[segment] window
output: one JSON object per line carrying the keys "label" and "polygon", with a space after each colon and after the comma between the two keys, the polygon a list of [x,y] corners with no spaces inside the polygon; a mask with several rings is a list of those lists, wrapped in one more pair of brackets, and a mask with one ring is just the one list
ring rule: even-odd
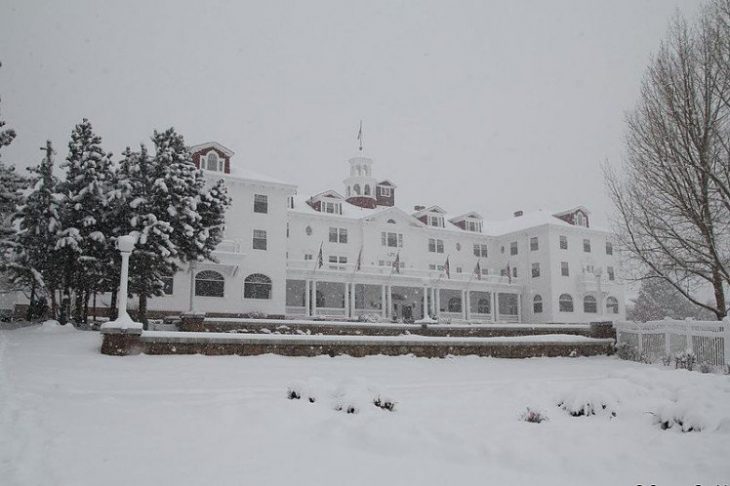
{"label": "window", "polygon": [[321,211],[330,214],[342,214],[342,208],[341,203],[337,202],[333,202],[323,201],[321,204]]}
{"label": "window", "polygon": [[444,244],[443,240],[439,239],[429,239],[428,242],[428,248],[429,252],[436,253],[444,253]]}
{"label": "window", "polygon": [[591,244],[590,239],[583,239],[583,251],[588,253],[591,252]]}
{"label": "window", "polygon": [[584,297],[584,312],[587,313],[596,313],[597,311],[597,305],[596,298],[592,296],[589,295]]}
{"label": "window", "polygon": [[543,311],[543,301],[541,295],[537,294],[533,299],[533,313],[537,314],[538,313],[542,313]]}
{"label": "window", "polygon": [[164,295],[171,295],[173,294],[174,284],[174,280],[173,276],[163,276],[159,279],[161,280],[163,285],[162,288]]}
{"label": "window", "polygon": [[254,194],[254,212],[257,213],[264,213],[264,214],[268,213],[268,196],[266,195]]}
{"label": "window", "polygon": [[518,243],[516,242],[511,242],[510,245],[510,255],[517,255],[518,253]]}
{"label": "window", "polygon": [[539,249],[539,245],[538,238],[536,237],[531,237],[530,240],[530,250],[532,251],[536,251]]}
{"label": "window", "polygon": [[486,298],[481,298],[478,300],[477,307],[477,313],[480,314],[490,314],[491,310],[491,306],[490,299]]}
{"label": "window", "polygon": [[457,266],[456,269],[456,273],[459,274],[463,272],[463,268],[459,266]]}
{"label": "window", "polygon": [[305,254],[304,256],[304,260],[307,261],[311,261],[313,259],[313,255],[311,254]]}
{"label": "window", "polygon": [[432,216],[428,216],[428,223],[430,226],[439,227],[444,227],[444,224],[443,217],[439,216],[435,216],[431,215]]}
{"label": "window", "polygon": [[582,212],[576,212],[575,215],[575,224],[579,226],[587,226],[587,219]]}
{"label": "window", "polygon": [[453,297],[449,299],[448,304],[448,312],[461,312],[462,310],[461,299],[458,297]]}
{"label": "window", "polygon": [[353,187],[354,194],[356,195],[360,195],[361,193],[361,189],[359,184],[355,184]]}
{"label": "window", "polygon": [[266,231],[262,230],[253,230],[253,249],[262,250],[267,250],[267,235]]}
{"label": "window", "polygon": [[541,277],[540,276],[540,264],[538,263],[532,263],[531,270],[531,274],[533,278]]}
{"label": "window", "polygon": [[392,219],[388,219],[387,222],[389,224],[396,224],[396,221]]}
{"label": "window", "polygon": [[566,277],[569,276],[569,267],[568,262],[561,262],[561,275]]}
{"label": "window", "polygon": [[611,297],[609,296],[606,301],[606,307],[607,313],[612,314],[618,314],[619,310],[619,305],[618,301],[615,297]]}
{"label": "window", "polygon": [[401,233],[387,232],[381,232],[381,242],[382,246],[395,247],[403,247],[403,236]]}
{"label": "window", "polygon": [[517,267],[512,267],[512,274],[513,278],[517,278],[518,276],[518,272]]}
{"label": "window", "polygon": [[612,266],[608,266],[607,269],[608,279],[609,281],[613,281],[615,280],[615,276],[614,269]]}
{"label": "window", "polygon": [[606,254],[609,255],[613,255],[613,246],[611,242],[607,241],[606,244]]}
{"label": "window", "polygon": [[573,301],[572,297],[568,294],[562,294],[559,298],[559,312],[573,312],[574,308],[573,307]]}
{"label": "window", "polygon": [[270,299],[272,287],[271,279],[265,275],[261,274],[251,274],[244,279],[244,298],[257,299]]}
{"label": "window", "polygon": [[219,171],[219,160],[218,155],[214,152],[209,152],[206,157],[206,164],[205,169],[212,171]]}
{"label": "window", "polygon": [[429,269],[432,270],[436,270],[436,265],[434,264],[429,264]]}
{"label": "window", "polygon": [[380,188],[380,192],[381,196],[385,197],[389,197],[392,195],[392,191],[390,187],[385,187],[381,186]]}
{"label": "window", "polygon": [[474,244],[473,247],[473,252],[474,256],[481,257],[485,257],[485,259],[488,255],[487,246],[486,244]]}
{"label": "window", "polygon": [[482,223],[478,221],[466,221],[465,224],[467,230],[471,232],[481,232],[482,230]]}
{"label": "window", "polygon": [[195,275],[195,296],[218,297],[224,297],[224,278],[220,273],[213,271],[202,271]]}
{"label": "window", "polygon": [[366,184],[364,187],[364,195],[370,195],[370,186]]}
{"label": "window", "polygon": [[346,228],[342,228],[330,227],[329,230],[329,240],[330,242],[346,244],[348,241],[348,234]]}
{"label": "window", "polygon": [[565,250],[569,249],[568,248],[568,243],[567,236],[562,236],[562,234],[559,238],[560,243],[559,244],[560,249]]}
{"label": "window", "polygon": [[345,270],[347,262],[347,257],[343,256],[329,256],[328,260],[330,264],[329,268],[333,270]]}

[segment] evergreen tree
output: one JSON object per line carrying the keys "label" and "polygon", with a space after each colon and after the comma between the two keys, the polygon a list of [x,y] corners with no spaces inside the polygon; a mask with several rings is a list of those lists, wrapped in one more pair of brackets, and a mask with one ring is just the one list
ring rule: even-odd
{"label": "evergreen tree", "polygon": [[705,309],[701,308],[693,303],[673,287],[671,283],[658,276],[647,276],[642,281],[637,298],[632,300],[634,305],[628,318],[635,321],[644,322],[663,319],[667,317],[674,319],[685,319],[689,317],[697,319],[713,319],[713,315]]}
{"label": "evergreen tree", "polygon": [[63,166],[66,170],[66,180],[59,186],[64,199],[60,214],[62,229],[57,242],[57,247],[62,255],[64,299],[68,305],[71,291],[75,292],[75,318],[79,321],[86,321],[88,314],[88,302],[90,294],[98,290],[103,279],[103,261],[106,251],[105,220],[107,216],[107,194],[112,173],[111,169],[110,154],[105,154],[101,147],[101,138],[94,133],[90,122],[86,118],[73,129],[69,146],[69,153]]}
{"label": "evergreen tree", "polygon": [[51,298],[53,316],[55,317],[56,309],[55,292],[61,282],[57,264],[55,247],[58,231],[60,227],[59,216],[59,197],[56,193],[58,181],[53,174],[53,166],[51,142],[47,141],[47,155],[39,166],[28,169],[31,173],[31,190],[25,197],[23,203],[14,217],[19,229],[13,263],[11,267],[11,274],[16,281],[22,281],[32,289],[28,316],[29,320],[36,316],[35,310],[38,306],[36,296],[45,295]]}

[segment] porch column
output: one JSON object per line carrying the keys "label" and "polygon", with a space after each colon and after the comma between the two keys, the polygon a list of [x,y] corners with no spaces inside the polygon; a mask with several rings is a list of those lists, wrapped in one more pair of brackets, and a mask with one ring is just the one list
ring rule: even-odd
{"label": "porch column", "polygon": [[522,295],[521,293],[516,295],[518,300],[517,303],[517,322],[520,323],[522,322],[521,315],[522,317],[521,307],[522,309]]}
{"label": "porch column", "polygon": [[311,298],[310,291],[310,280],[306,279],[308,280],[305,280],[305,316],[307,317],[311,316],[310,301],[311,301],[310,296]]}
{"label": "porch column", "polygon": [[344,308],[345,318],[349,317],[350,315],[350,309],[349,288],[349,283],[345,282],[344,285],[344,297],[343,295],[344,303]]}
{"label": "porch column", "polygon": [[423,290],[423,318],[425,318],[429,315],[428,304],[428,287],[424,285]]}
{"label": "porch column", "polygon": [[387,312],[386,291],[386,285],[382,284],[384,285],[381,285],[381,310],[382,316],[383,318],[387,318]]}
{"label": "porch column", "polygon": [[430,315],[434,318],[436,318],[437,314],[435,302],[435,292],[433,287],[431,287],[430,290],[430,303],[431,301],[430,310]]}
{"label": "porch column", "polygon": [[317,281],[313,279],[311,284],[312,290],[312,315],[313,317],[317,315],[317,285]]}
{"label": "porch column", "polygon": [[388,284],[387,291],[387,302],[388,306],[387,313],[386,317],[392,317],[392,286]]}
{"label": "porch column", "polygon": [[492,307],[491,305],[492,313],[492,321],[496,323],[497,322],[498,312],[497,313],[498,293],[496,289],[495,290],[491,292],[491,297]]}
{"label": "porch column", "polygon": [[462,289],[461,294],[462,314],[462,319],[465,320],[467,319],[466,300],[466,291]]}
{"label": "porch column", "polygon": [[470,291],[466,289],[465,293],[466,297],[465,310],[466,318],[468,321],[471,317],[471,300]]}
{"label": "porch column", "polygon": [[440,288],[436,287],[438,288],[435,288],[435,297],[436,313],[436,317],[440,316]]}
{"label": "porch column", "polygon": [[350,286],[350,317],[357,317],[356,315],[355,300],[355,283],[351,283]]}

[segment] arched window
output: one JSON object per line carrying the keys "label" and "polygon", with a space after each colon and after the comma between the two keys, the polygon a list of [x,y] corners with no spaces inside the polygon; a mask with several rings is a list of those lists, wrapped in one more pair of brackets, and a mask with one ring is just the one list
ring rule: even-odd
{"label": "arched window", "polygon": [[568,294],[562,294],[559,298],[559,312],[573,312],[574,310],[572,297]]}
{"label": "arched window", "polygon": [[448,311],[451,312],[460,312],[462,311],[461,304],[461,299],[458,297],[453,297],[449,299],[448,304]]}
{"label": "arched window", "polygon": [[370,195],[370,187],[367,183],[364,187],[364,195]]}
{"label": "arched window", "polygon": [[543,301],[541,295],[540,296],[539,294],[534,296],[533,301],[533,313],[542,313],[543,311]]}
{"label": "arched window", "polygon": [[209,170],[214,171],[218,171],[218,157],[216,153],[214,152],[209,152],[207,155],[206,169]]}
{"label": "arched window", "polygon": [[361,193],[361,189],[359,184],[355,184],[353,187],[354,194],[356,195],[360,195]]}
{"label": "arched window", "polygon": [[196,273],[195,280],[195,296],[218,297],[224,297],[224,290],[225,282],[224,277],[219,273],[214,271],[207,270]]}
{"label": "arched window", "polygon": [[244,279],[244,298],[257,299],[270,299],[272,286],[271,279],[263,274],[251,274]]}
{"label": "arched window", "polygon": [[618,300],[614,297],[608,297],[606,300],[606,309],[607,313],[612,314],[618,314],[619,312],[619,305]]}
{"label": "arched window", "polygon": [[388,219],[387,222],[389,224],[396,224],[396,221],[393,219]]}
{"label": "arched window", "polygon": [[584,297],[584,312],[587,313],[596,313],[597,311],[597,305],[596,298],[590,295],[588,295]]}
{"label": "arched window", "polygon": [[311,226],[307,226],[305,229],[305,232],[307,236],[311,236],[313,232],[312,228]]}
{"label": "arched window", "polygon": [[487,298],[482,298],[478,300],[477,311],[480,314],[489,314],[490,312],[490,300]]}

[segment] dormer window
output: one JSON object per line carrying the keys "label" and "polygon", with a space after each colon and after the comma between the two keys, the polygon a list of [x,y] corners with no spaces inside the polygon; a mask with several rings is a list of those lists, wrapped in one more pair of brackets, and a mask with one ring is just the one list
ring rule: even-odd
{"label": "dormer window", "polygon": [[321,212],[332,214],[336,214],[341,215],[342,213],[342,205],[338,202],[334,202],[322,201],[321,206]]}
{"label": "dormer window", "polygon": [[472,232],[476,232],[481,233],[482,231],[482,222],[480,221],[470,220],[466,220],[465,223],[466,230]]}
{"label": "dormer window", "polygon": [[380,194],[385,197],[390,197],[392,194],[392,189],[389,187],[380,186]]}
{"label": "dormer window", "polygon": [[209,171],[222,172],[224,171],[224,160],[218,156],[216,152],[211,151],[206,155],[205,160],[205,169]]}
{"label": "dormer window", "polygon": [[428,220],[428,224],[431,226],[444,228],[444,218],[441,216],[429,215]]}
{"label": "dormer window", "polygon": [[576,212],[575,217],[575,223],[577,226],[581,226],[583,227],[587,226],[587,221],[583,213],[579,211],[580,212]]}

